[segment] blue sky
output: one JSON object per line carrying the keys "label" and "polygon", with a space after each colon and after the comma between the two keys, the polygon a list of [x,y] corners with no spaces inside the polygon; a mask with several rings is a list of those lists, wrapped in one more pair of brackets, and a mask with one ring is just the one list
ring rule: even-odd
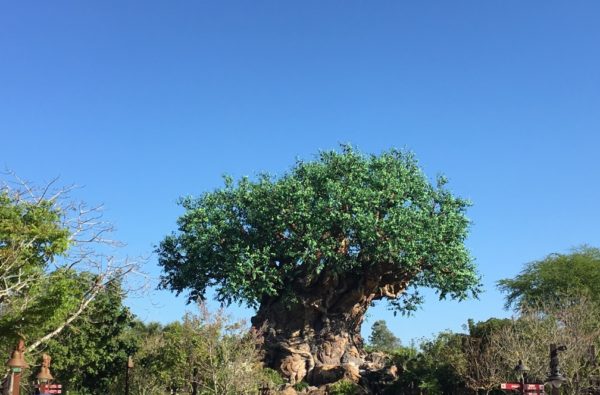
{"label": "blue sky", "polygon": [[[467,212],[474,223],[467,243],[480,269],[486,291],[477,302],[439,302],[431,295],[413,318],[394,317],[380,305],[370,311],[365,334],[374,320],[384,318],[403,342],[446,329],[459,330],[468,318],[482,319],[506,315],[495,281],[518,274],[524,263],[584,243],[600,246],[600,195],[598,151],[600,144],[600,3],[593,1],[454,1],[450,2],[282,1],[131,1],[4,3],[0,5],[0,164],[39,184],[60,175],[62,183],[86,185],[78,194],[89,203],[106,203],[106,217],[118,226],[117,237],[128,244],[123,254],[148,255],[163,236],[175,229],[177,197],[219,188],[222,173],[239,177],[265,171],[281,175],[297,158],[309,159],[321,149],[332,149],[347,141],[369,154],[395,147],[413,150],[428,175],[446,174],[455,193],[471,199],[475,205]],[[184,300],[163,291],[155,291],[127,302],[143,320],[177,320],[186,308]],[[161,274],[152,255],[145,270],[154,276]],[[251,312],[235,307],[228,309],[235,317],[249,317]]]}

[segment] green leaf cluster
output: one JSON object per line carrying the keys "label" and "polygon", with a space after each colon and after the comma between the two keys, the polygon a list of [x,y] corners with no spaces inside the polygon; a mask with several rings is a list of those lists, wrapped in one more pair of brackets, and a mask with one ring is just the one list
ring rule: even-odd
{"label": "green leaf cluster", "polygon": [[400,339],[399,339],[391,332],[387,326],[386,322],[383,320],[377,320],[372,326],[372,332],[369,338],[370,345],[373,349],[377,351],[381,351],[390,353],[399,348],[401,345]]}
{"label": "green leaf cluster", "polygon": [[61,218],[62,212],[49,200],[30,200],[24,199],[18,194],[5,190],[0,190],[0,276],[2,280],[0,287],[0,303],[3,312],[10,309],[12,301],[20,296],[29,289],[30,279],[35,278],[42,275],[48,263],[58,255],[64,254],[69,246],[69,230],[62,226]]}
{"label": "green leaf cluster", "polygon": [[26,199],[20,193],[4,188],[0,193],[0,277],[2,281],[0,285],[0,341],[2,345],[15,342],[17,338],[35,339],[42,336],[63,322],[68,313],[77,307],[82,295],[82,283],[91,281],[89,275],[79,274],[68,268],[53,270],[48,266],[56,257],[66,253],[70,245],[70,232],[63,224],[63,213],[60,207],[52,201],[43,199]]}
{"label": "green leaf cluster", "polygon": [[500,290],[506,293],[506,308],[512,306],[519,308],[553,304],[560,305],[568,302],[573,298],[586,297],[597,303],[600,303],[600,249],[588,246],[583,246],[573,249],[570,253],[564,254],[554,253],[547,256],[543,259],[528,263],[520,274],[513,278],[503,279],[497,282]]}
{"label": "green leaf cluster", "polygon": [[[76,268],[99,257],[93,250],[93,238],[104,230],[94,228],[98,221],[93,209],[80,211],[84,205],[76,206],[65,200],[67,189],[61,189],[49,198],[50,183],[43,189],[21,184],[16,190],[3,182],[0,192],[0,297],[0,351],[6,356],[19,338],[23,338],[28,347],[49,335],[35,350],[27,352],[26,357],[32,368],[27,371],[30,375],[28,382],[33,382],[41,352],[47,352],[53,359],[51,370],[58,381],[81,394],[109,393],[108,387],[120,373],[128,350],[133,351],[133,343],[121,335],[131,323],[131,314],[122,304],[123,292],[117,271],[96,274]],[[74,241],[74,232],[88,235],[88,246],[83,248]]]}
{"label": "green leaf cluster", "polygon": [[[0,191],[0,259],[4,261],[9,259],[16,260],[19,267],[44,267],[46,262],[55,256],[63,253],[67,250],[69,243],[69,231],[61,226],[61,212],[52,202],[47,200],[33,201],[21,199],[18,195],[11,194],[6,191]],[[19,251],[18,257],[10,253],[15,251]]]}
{"label": "green leaf cluster", "polygon": [[332,395],[358,395],[362,393],[361,388],[356,384],[350,381],[346,380],[341,380],[331,385],[328,393]]}
{"label": "green leaf cluster", "polygon": [[113,282],[100,292],[83,315],[75,321],[56,337],[48,341],[43,350],[53,357],[52,371],[57,381],[63,384],[71,390],[77,390],[79,394],[111,393],[110,389],[123,373],[128,355],[133,355],[137,348],[139,340],[130,335],[131,329],[135,324],[133,315],[123,304],[123,292],[119,282]]}
{"label": "green leaf cluster", "polygon": [[211,314],[205,311],[200,315],[187,314],[181,322],[174,322],[163,327],[158,324],[140,325],[136,330],[138,334],[139,348],[135,355],[135,367],[132,372],[132,393],[156,394],[173,393],[193,393],[194,387],[199,395],[231,395],[256,394],[262,383],[273,385],[282,383],[281,377],[274,370],[264,370],[259,360],[256,338],[249,334],[246,327],[240,323],[233,323],[220,313]]}

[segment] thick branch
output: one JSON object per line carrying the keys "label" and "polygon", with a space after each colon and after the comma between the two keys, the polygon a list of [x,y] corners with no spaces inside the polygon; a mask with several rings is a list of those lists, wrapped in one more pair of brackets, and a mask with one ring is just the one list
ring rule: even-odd
{"label": "thick branch", "polygon": [[100,291],[105,286],[101,284],[97,284],[94,288],[91,289],[84,299],[80,304],[77,310],[60,325],[52,331],[36,341],[29,346],[25,351],[29,352],[33,351],[43,343],[49,340],[59,334],[70,324],[79,317],[86,309],[89,305],[96,297]]}

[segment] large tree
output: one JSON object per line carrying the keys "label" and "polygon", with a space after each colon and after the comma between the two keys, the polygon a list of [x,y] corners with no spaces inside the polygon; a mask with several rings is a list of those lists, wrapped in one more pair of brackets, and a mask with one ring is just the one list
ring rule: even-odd
{"label": "large tree", "polygon": [[107,238],[113,226],[101,219],[101,207],[91,207],[81,202],[74,201],[68,196],[73,187],[55,188],[54,181],[40,187],[22,181],[13,174],[0,178],[0,350],[13,347],[18,337],[25,338],[28,353],[34,351],[58,335],[76,320],[82,317],[96,298],[115,282],[121,282],[127,274],[138,268],[134,262],[119,260],[110,255],[117,243]]}
{"label": "large tree", "polygon": [[600,249],[588,246],[582,246],[574,249],[569,253],[553,253],[540,260],[528,263],[522,271],[513,278],[503,279],[497,282],[500,290],[506,293],[506,308],[512,306],[518,309],[526,307],[537,307],[541,304],[547,306],[554,303],[558,306],[568,303],[572,299],[576,300],[582,296],[600,304]]}
{"label": "large tree", "polygon": [[444,186],[446,180],[441,176],[433,186],[421,170],[412,154],[394,150],[371,156],[364,155],[345,145],[341,152],[331,151],[320,153],[315,161],[298,161],[290,171],[278,178],[263,173],[255,181],[244,177],[236,183],[227,177],[224,188],[180,200],[185,212],[178,220],[179,231],[166,237],[157,249],[160,264],[163,268],[162,287],[178,292],[189,291],[189,300],[204,298],[209,287],[214,287],[217,300],[223,303],[242,302],[259,309],[252,322],[265,336],[265,359],[268,365],[280,369],[294,381],[305,377],[312,382],[334,380],[343,373],[342,367],[352,370],[363,362],[362,340],[359,330],[367,309],[375,300],[386,299],[400,312],[413,311],[421,301],[417,289],[424,286],[436,289],[441,297],[464,298],[478,291],[478,276],[464,243],[470,223],[464,212],[469,202],[450,193]]}

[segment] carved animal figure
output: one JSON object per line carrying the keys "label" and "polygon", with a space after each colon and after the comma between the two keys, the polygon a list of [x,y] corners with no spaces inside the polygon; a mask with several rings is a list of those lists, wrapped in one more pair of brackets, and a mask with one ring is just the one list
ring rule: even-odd
{"label": "carved animal figure", "polygon": [[305,377],[307,372],[305,360],[301,356],[297,354],[293,354],[288,356],[282,360],[280,367],[281,371],[289,378],[292,385],[298,383]]}
{"label": "carved animal figure", "polygon": [[42,367],[45,368],[50,368],[51,358],[48,354],[44,353],[42,355]]}

